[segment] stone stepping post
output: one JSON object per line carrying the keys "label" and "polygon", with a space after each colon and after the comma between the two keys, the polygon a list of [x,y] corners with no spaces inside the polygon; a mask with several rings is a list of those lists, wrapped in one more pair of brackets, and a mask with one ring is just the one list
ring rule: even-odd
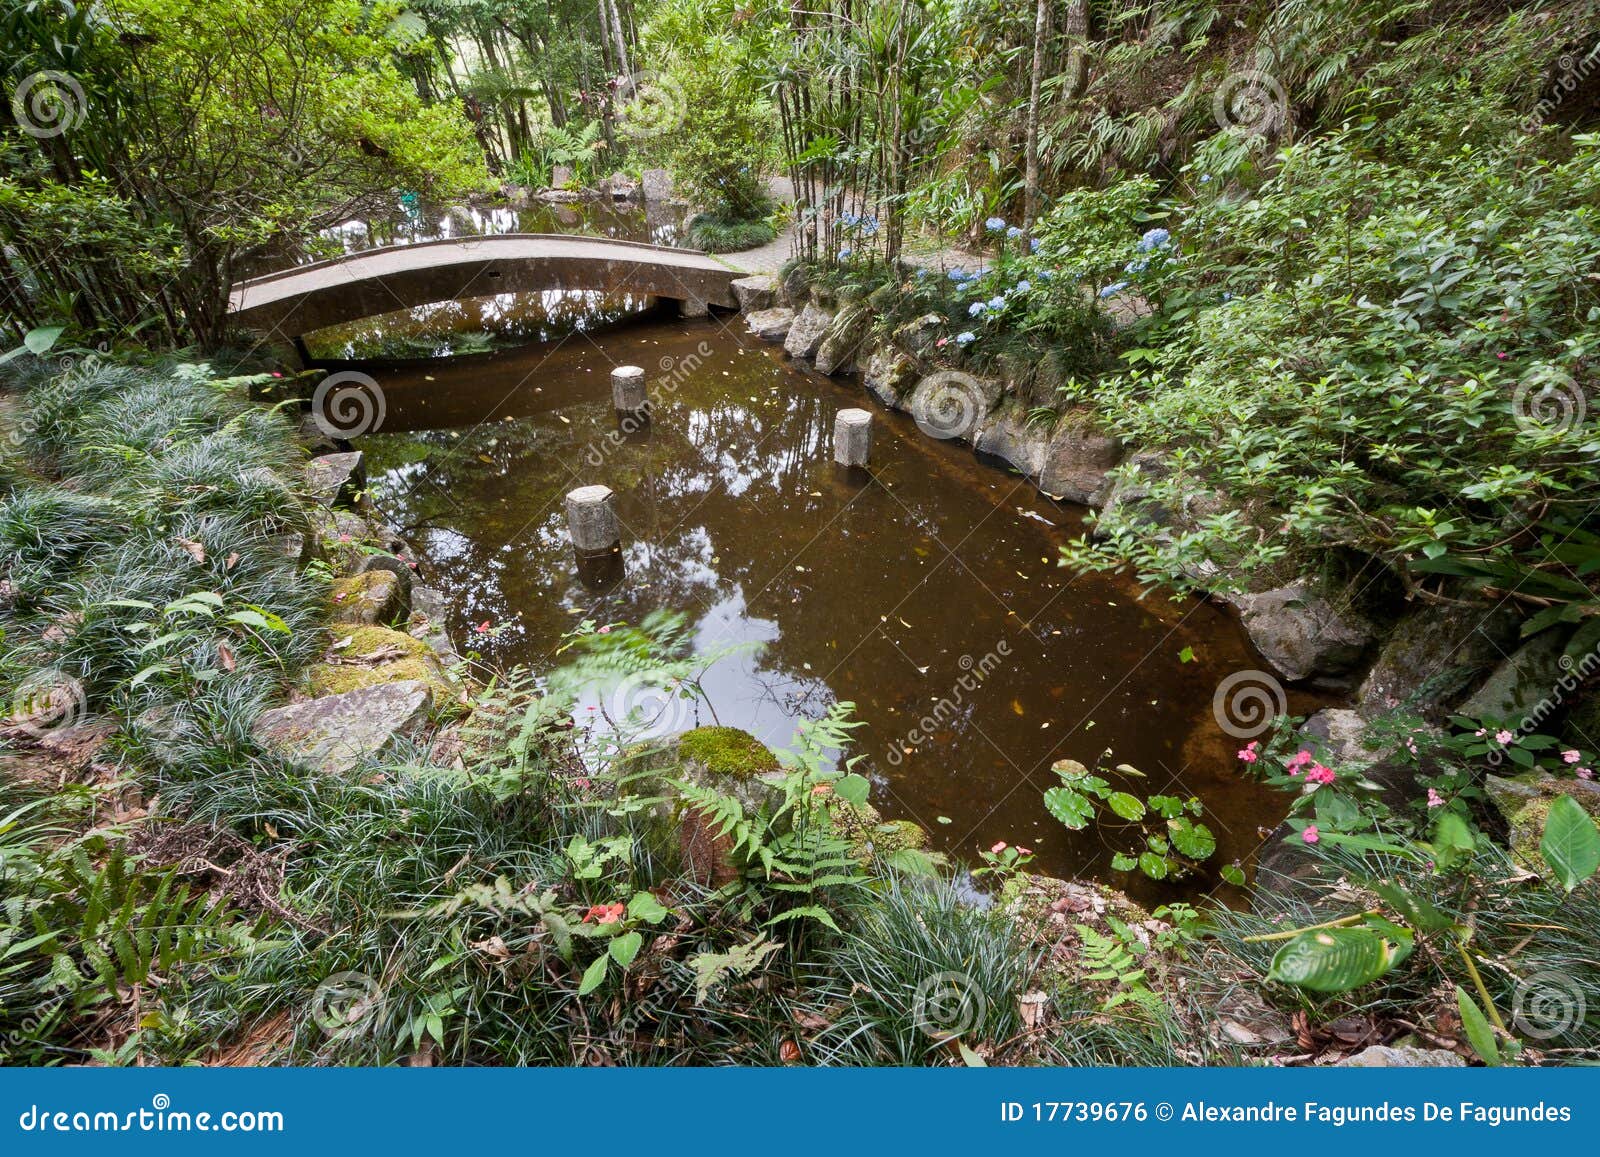
{"label": "stone stepping post", "polygon": [[602,555],[620,550],[619,522],[612,506],[613,491],[604,485],[591,485],[575,489],[566,494],[565,509],[570,538],[579,557]]}
{"label": "stone stepping post", "polygon": [[641,367],[627,365],[614,368],[611,372],[610,379],[615,409],[619,414],[636,415],[644,413],[648,405],[645,372]]}
{"label": "stone stepping post", "polygon": [[834,456],[837,463],[847,467],[866,467],[870,457],[873,418],[870,412],[857,408],[846,408],[837,414],[834,429]]}

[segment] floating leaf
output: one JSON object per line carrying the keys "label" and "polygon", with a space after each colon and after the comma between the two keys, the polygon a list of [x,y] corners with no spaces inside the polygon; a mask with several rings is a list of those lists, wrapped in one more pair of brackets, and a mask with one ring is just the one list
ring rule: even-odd
{"label": "floating leaf", "polygon": [[1091,801],[1081,793],[1065,786],[1059,786],[1047,790],[1044,794],[1044,801],[1049,813],[1070,830],[1082,830],[1094,816],[1094,807]]}
{"label": "floating leaf", "polygon": [[1196,823],[1186,818],[1168,819],[1168,832],[1173,845],[1181,855],[1196,861],[1202,861],[1210,857],[1216,849],[1216,841],[1214,835],[1205,825]]}
{"label": "floating leaf", "polygon": [[1136,797],[1128,793],[1119,791],[1113,793],[1107,797],[1107,804],[1115,814],[1126,820],[1135,822],[1143,819],[1146,813],[1146,805]]}
{"label": "floating leaf", "polygon": [[1140,854],[1138,862],[1140,869],[1144,874],[1152,879],[1159,880],[1166,878],[1168,871],[1168,862],[1166,857],[1149,851]]}

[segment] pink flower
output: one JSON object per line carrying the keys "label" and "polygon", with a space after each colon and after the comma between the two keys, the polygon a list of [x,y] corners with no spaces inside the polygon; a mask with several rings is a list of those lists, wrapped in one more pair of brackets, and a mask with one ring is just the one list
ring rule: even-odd
{"label": "pink flower", "polygon": [[1562,758],[1565,763],[1570,764],[1577,764],[1581,759],[1581,752],[1575,749],[1570,749],[1562,752]]}
{"label": "pink flower", "polygon": [[1508,730],[1502,729],[1495,733],[1495,741],[1502,746],[1511,743],[1515,738],[1514,733]]}
{"label": "pink flower", "polygon": [[489,633],[492,629],[490,621],[485,621],[479,624],[474,627],[475,633],[484,634]]}
{"label": "pink flower", "polygon": [[1319,832],[1317,826],[1313,824],[1307,826],[1301,833],[1303,841],[1307,844],[1316,844],[1320,838]]}
{"label": "pink flower", "polygon": [[1310,751],[1302,749],[1289,758],[1286,762],[1285,766],[1291,776],[1298,774],[1299,770],[1312,761],[1313,757]]}
{"label": "pink flower", "polygon": [[1031,850],[1023,847],[1018,846],[1016,850],[1020,856],[1028,856],[1033,854]]}
{"label": "pink flower", "polygon": [[1508,358],[1508,354],[1504,352],[1497,352],[1496,357],[1500,360],[1504,360]]}
{"label": "pink flower", "polygon": [[1479,738],[1484,737],[1487,733],[1485,729],[1480,728],[1474,732],[1475,737]]}
{"label": "pink flower", "polygon": [[1446,802],[1436,789],[1429,787],[1427,793],[1427,808],[1432,809],[1444,806]]}
{"label": "pink flower", "polygon": [[581,790],[586,791],[590,789],[591,785],[591,781],[586,777],[576,777],[573,781],[574,786]]}
{"label": "pink flower", "polygon": [[597,633],[602,634],[608,634],[612,630],[611,626],[607,625],[599,628]]}
{"label": "pink flower", "polygon": [[1237,758],[1241,761],[1247,763],[1254,763],[1259,759],[1253,745],[1237,752]]}
{"label": "pink flower", "polygon": [[1006,842],[1000,841],[993,845],[990,850],[992,854],[998,854],[1004,850],[1007,846]]}
{"label": "pink flower", "polygon": [[1319,763],[1314,763],[1306,772],[1306,778],[1307,782],[1321,785],[1334,783],[1336,777],[1335,771]]}
{"label": "pink flower", "polygon": [[1575,775],[1580,779],[1589,780],[1593,778],[1593,770],[1587,767],[1582,767],[1575,770]]}

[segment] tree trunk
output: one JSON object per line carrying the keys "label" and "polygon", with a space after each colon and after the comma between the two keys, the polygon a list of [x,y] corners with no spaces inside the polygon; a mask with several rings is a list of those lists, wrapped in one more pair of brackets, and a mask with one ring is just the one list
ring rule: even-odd
{"label": "tree trunk", "polygon": [[1025,160],[1024,214],[1023,229],[1030,234],[1037,216],[1039,200],[1039,181],[1038,146],[1041,93],[1050,14],[1047,0],[1036,0],[1036,8],[1027,125]]}

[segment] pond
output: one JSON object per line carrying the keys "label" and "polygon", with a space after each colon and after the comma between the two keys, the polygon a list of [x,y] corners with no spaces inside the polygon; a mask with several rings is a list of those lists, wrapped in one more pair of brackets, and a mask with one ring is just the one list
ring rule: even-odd
{"label": "pond", "polygon": [[[1152,900],[1212,887],[1214,874],[1176,889],[1110,869],[1115,834],[1066,831],[1041,805],[1055,759],[1137,767],[1149,778],[1133,791],[1200,796],[1219,847],[1211,868],[1251,856],[1284,802],[1240,775],[1234,739],[1212,717],[1213,691],[1230,672],[1262,667],[1229,612],[1210,603],[1145,595],[1123,578],[1068,572],[1057,565],[1057,548],[1080,530],[1083,511],[1043,499],[1026,480],[975,459],[969,448],[924,437],[906,416],[879,411],[870,471],[852,476],[831,462],[832,423],[839,408],[868,405],[863,391],[794,367],[779,350],[743,333],[738,318],[684,320],[658,315],[573,331],[561,340],[469,357],[366,364],[386,394],[383,430],[361,440],[379,503],[403,528],[453,607],[452,635],[495,665],[550,669],[564,634],[583,618],[636,623],[657,607],[685,613],[701,650],[754,641],[763,647],[719,661],[703,679],[710,709],[670,713],[672,726],[714,722],[747,728],[775,748],[789,744],[797,718],[819,716],[838,700],[856,704],[858,752],[883,816],[919,821],[940,847],[969,860],[998,840],[1035,849],[1037,871],[1103,879]],[[566,536],[562,500],[570,489],[595,482],[612,487],[623,528],[625,576],[607,589],[585,584]],[[647,431],[622,436],[609,394],[609,370],[622,363],[645,367],[661,398]]]}

